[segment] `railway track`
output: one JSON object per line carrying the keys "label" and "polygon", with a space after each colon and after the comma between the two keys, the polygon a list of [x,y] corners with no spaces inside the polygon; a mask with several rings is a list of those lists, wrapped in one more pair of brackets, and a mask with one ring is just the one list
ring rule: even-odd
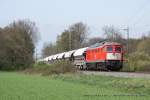
{"label": "railway track", "polygon": [[100,71],[102,72],[96,71],[78,71],[81,73],[88,75],[100,75],[109,76],[118,77],[131,78],[143,78],[150,79],[150,74],[144,73],[135,73],[131,72],[133,73],[129,72],[106,72],[102,71],[104,72]]}

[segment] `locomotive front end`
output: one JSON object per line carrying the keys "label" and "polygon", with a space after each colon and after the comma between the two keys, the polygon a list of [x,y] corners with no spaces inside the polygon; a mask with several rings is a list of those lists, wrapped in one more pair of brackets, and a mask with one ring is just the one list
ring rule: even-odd
{"label": "locomotive front end", "polygon": [[106,48],[106,67],[110,70],[114,70],[115,71],[120,70],[123,66],[123,51],[122,53],[123,49],[122,51],[122,46],[118,44],[113,44],[111,45],[107,45]]}

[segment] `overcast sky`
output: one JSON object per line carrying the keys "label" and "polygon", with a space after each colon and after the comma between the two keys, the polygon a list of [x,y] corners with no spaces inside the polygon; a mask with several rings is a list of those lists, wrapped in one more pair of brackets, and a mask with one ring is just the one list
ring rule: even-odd
{"label": "overcast sky", "polygon": [[[38,28],[41,35],[41,41],[40,41],[38,46],[39,52],[45,42],[53,42],[56,40],[56,36],[61,33],[64,29],[66,29],[71,25],[77,22],[81,21],[86,24],[90,27],[90,37],[92,37],[97,36],[102,37],[102,27],[106,25],[113,25],[116,27],[121,29],[126,27],[129,26],[130,30],[130,37],[137,37],[135,38],[142,36],[143,33],[149,30],[150,30],[150,0],[0,0],[0,27],[3,27],[7,25],[15,20],[22,19],[30,19],[30,20],[35,22]],[[125,34],[124,32],[121,33]]]}

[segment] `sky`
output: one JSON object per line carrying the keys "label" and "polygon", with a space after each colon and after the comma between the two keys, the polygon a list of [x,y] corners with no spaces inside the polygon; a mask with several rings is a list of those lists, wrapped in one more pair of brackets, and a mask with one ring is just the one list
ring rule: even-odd
{"label": "sky", "polygon": [[8,25],[14,21],[25,19],[28,19],[35,22],[37,27],[38,27],[41,38],[37,46],[37,49],[40,54],[41,50],[44,44],[50,42],[55,42],[56,40],[57,35],[60,34],[71,25],[78,22],[82,22],[88,25],[90,29],[90,36],[88,37],[103,37],[103,35],[102,28],[107,25],[107,26],[111,26],[112,25],[118,28],[122,33],[125,37],[126,32],[121,30],[128,27],[129,27],[130,31],[130,37],[135,38],[141,37],[144,33],[150,30],[150,0],[0,0],[0,27],[4,27]]}

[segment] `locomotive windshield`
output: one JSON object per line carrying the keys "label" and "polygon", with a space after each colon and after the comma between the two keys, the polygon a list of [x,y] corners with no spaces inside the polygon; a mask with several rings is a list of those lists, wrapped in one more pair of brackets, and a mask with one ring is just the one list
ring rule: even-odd
{"label": "locomotive windshield", "polygon": [[121,47],[115,47],[115,51],[120,52],[121,52]]}
{"label": "locomotive windshield", "polygon": [[113,50],[112,46],[108,46],[107,48],[107,52],[112,52]]}

